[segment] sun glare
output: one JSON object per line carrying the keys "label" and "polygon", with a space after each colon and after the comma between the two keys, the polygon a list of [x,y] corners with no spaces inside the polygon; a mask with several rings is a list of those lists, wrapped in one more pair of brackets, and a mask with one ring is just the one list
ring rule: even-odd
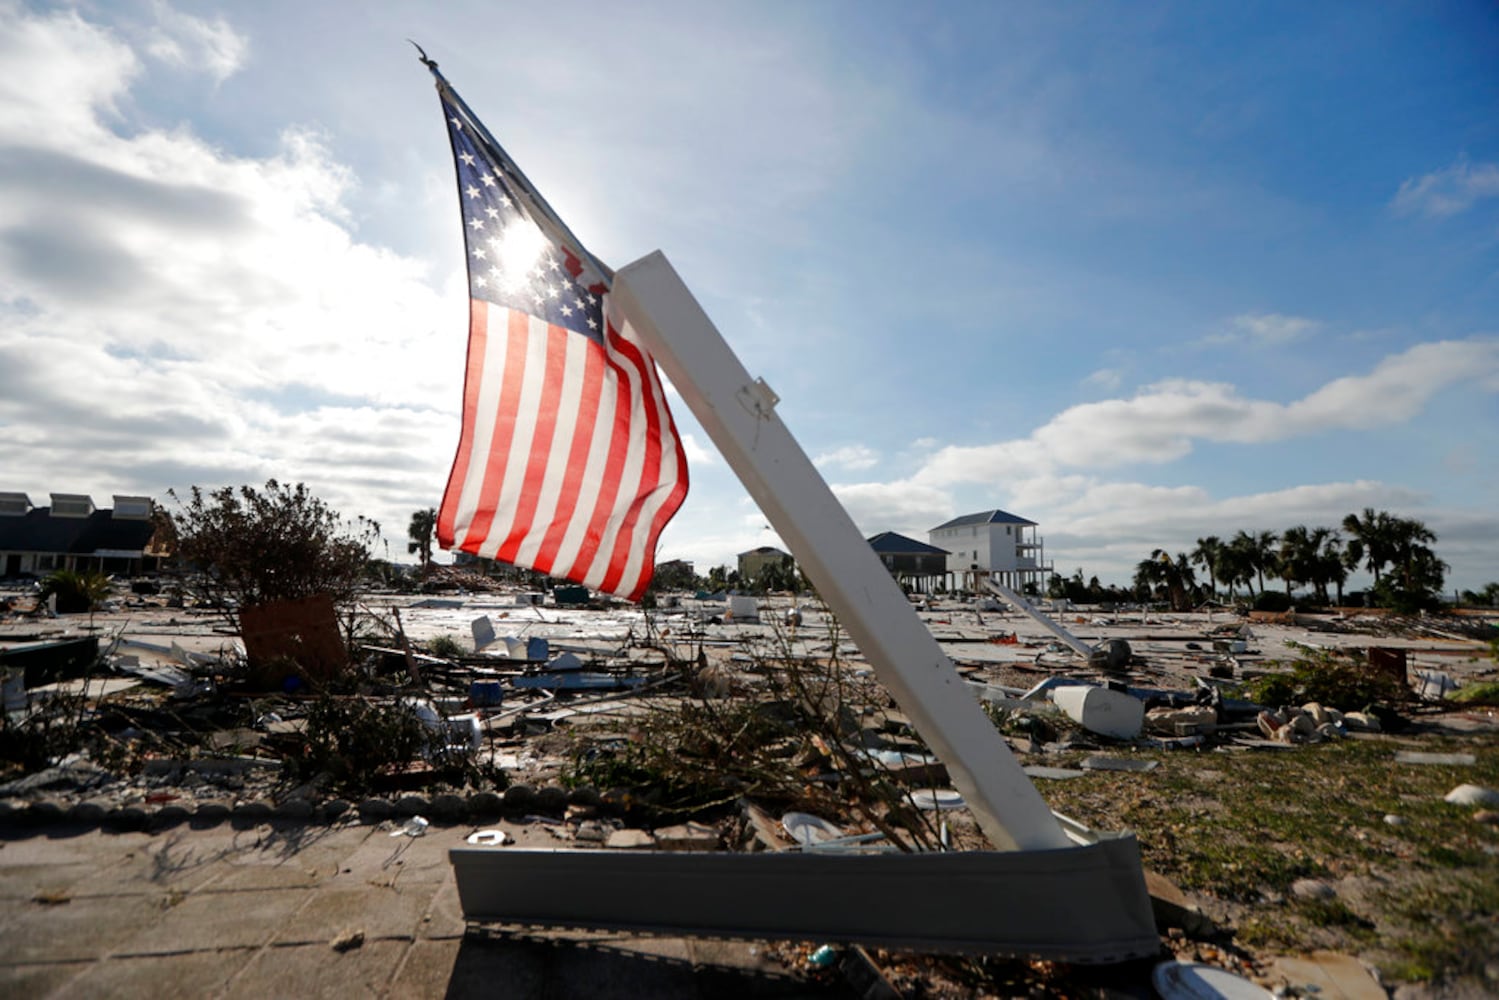
{"label": "sun glare", "polygon": [[541,264],[541,258],[548,245],[546,238],[537,226],[528,219],[518,218],[507,225],[501,233],[489,241],[493,259],[501,274],[500,280],[508,290],[515,291],[526,285],[530,276]]}

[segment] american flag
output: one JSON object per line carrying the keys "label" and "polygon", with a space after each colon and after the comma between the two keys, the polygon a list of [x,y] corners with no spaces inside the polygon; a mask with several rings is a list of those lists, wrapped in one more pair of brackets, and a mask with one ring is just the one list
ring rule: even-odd
{"label": "american flag", "polygon": [[531,569],[636,601],[651,582],[658,536],[685,498],[688,483],[685,457],[654,362],[627,322],[614,310],[602,271],[555,217],[440,75],[439,89],[455,162],[465,235],[470,293],[470,322],[460,442],[438,515],[437,534],[441,546]]}

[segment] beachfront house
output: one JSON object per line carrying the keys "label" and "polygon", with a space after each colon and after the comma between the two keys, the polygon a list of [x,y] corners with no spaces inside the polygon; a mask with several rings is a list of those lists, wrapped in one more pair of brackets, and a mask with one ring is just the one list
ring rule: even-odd
{"label": "beachfront house", "polygon": [[905,591],[917,593],[932,593],[945,583],[948,553],[943,549],[887,530],[869,538],[868,542],[884,564]]}
{"label": "beachfront house", "polygon": [[1028,585],[1034,585],[1038,593],[1043,591],[1053,568],[1045,559],[1043,542],[1036,522],[998,509],[960,516],[929,530],[929,543],[947,551],[946,566],[949,588],[979,592],[983,577],[989,577],[1022,593]]}

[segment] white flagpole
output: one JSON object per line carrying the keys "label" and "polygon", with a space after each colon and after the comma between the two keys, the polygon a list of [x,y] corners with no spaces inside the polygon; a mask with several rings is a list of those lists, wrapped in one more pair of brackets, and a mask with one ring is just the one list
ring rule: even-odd
{"label": "white flagpole", "polygon": [[665,257],[657,251],[616,272],[613,294],[623,312],[764,513],[791,548],[803,570],[864,653],[879,677],[947,769],[987,837],[998,849],[1064,849],[1072,844],[980,705],[835,496],[775,412],[776,397],[763,382],[752,379]]}

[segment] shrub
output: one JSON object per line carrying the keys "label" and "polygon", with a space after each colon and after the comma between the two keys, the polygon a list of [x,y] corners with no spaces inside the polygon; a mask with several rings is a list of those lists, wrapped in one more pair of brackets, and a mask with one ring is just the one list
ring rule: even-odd
{"label": "shrub", "polygon": [[250,486],[226,487],[208,493],[192,486],[190,498],[173,516],[180,560],[201,573],[193,582],[199,596],[226,610],[232,624],[238,627],[234,607],[329,594],[337,604],[350,600],[363,586],[371,548],[379,534],[379,524],[360,517],[350,524],[300,484],[286,488],[272,478],[261,492]]}
{"label": "shrub", "polygon": [[39,594],[42,600],[56,595],[56,608],[59,613],[78,613],[90,611],[108,596],[110,589],[109,578],[100,573],[92,571],[79,572],[71,570],[61,570],[52,574],[42,583]]}
{"label": "shrub", "polygon": [[1270,674],[1255,679],[1243,685],[1246,697],[1265,705],[1284,705],[1314,702],[1348,711],[1367,709],[1372,706],[1389,706],[1407,700],[1411,693],[1400,681],[1388,674],[1372,668],[1357,655],[1348,653],[1320,653],[1293,662],[1290,673]]}
{"label": "shrub", "polygon": [[1277,613],[1289,611],[1292,606],[1292,599],[1283,592],[1275,591],[1264,591],[1256,597],[1253,606],[1254,611]]}

